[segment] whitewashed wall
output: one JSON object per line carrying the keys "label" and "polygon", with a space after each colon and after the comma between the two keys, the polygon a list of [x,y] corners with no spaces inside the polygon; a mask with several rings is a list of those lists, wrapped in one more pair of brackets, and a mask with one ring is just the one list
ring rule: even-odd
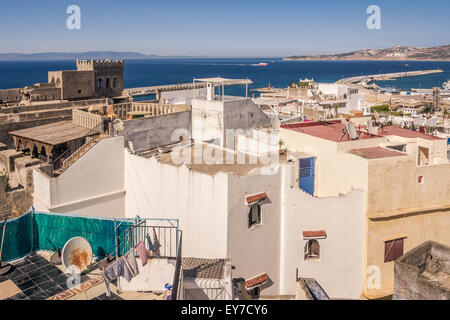
{"label": "whitewashed wall", "polygon": [[78,160],[62,174],[55,178],[50,178],[37,169],[33,171],[34,191],[33,198],[35,210],[42,211],[76,214],[101,217],[125,217],[125,193],[124,178],[123,137],[115,137],[102,140]]}
{"label": "whitewashed wall", "polygon": [[[239,177],[231,174],[228,190],[228,201],[229,205],[228,216],[228,255],[231,259],[232,264],[237,267],[233,272],[233,277],[241,277],[245,279],[250,279],[263,273],[267,273],[270,279],[268,285],[262,288],[261,295],[276,295],[280,293],[280,208],[280,174],[273,175],[259,175]],[[261,225],[248,228],[248,217],[250,206],[245,202],[245,197],[264,192],[267,194],[267,199],[261,202]]]}
{"label": "whitewashed wall", "polygon": [[[282,255],[281,278],[281,292],[285,294],[295,294],[296,286],[295,287],[296,268],[300,277],[315,278],[331,298],[359,298],[363,288],[365,213],[366,199],[364,190],[355,190],[341,197],[315,198],[300,190],[297,184],[293,186],[290,177],[291,173],[288,166],[284,173],[283,191],[285,195],[284,201],[285,207],[281,214],[282,232],[285,236],[281,246]],[[325,230],[327,235],[326,239],[319,239],[320,249],[320,259],[316,261],[304,261],[304,250],[307,240],[303,239],[302,231],[317,231]],[[297,171],[297,162],[290,168]]]}
{"label": "whitewashed wall", "polygon": [[125,182],[126,190],[125,207],[126,217],[134,217],[138,215],[143,218],[162,218],[179,219],[180,227],[183,231],[183,257],[220,258],[226,258],[227,216],[227,174],[221,173],[213,176],[190,170],[183,166],[178,167],[160,163],[153,158],[145,158],[133,155],[125,150]]}

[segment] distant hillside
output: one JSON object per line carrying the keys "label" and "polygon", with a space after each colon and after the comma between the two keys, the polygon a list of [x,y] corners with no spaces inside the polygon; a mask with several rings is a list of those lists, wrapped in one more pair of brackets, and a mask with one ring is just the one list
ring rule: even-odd
{"label": "distant hillside", "polygon": [[138,59],[166,58],[181,58],[186,56],[170,56],[147,55],[136,52],[126,52],[104,51],[91,51],[89,52],[82,52],[78,53],[66,52],[59,52],[37,53],[28,54],[18,53],[0,53],[0,61],[21,61],[44,60],[65,60],[88,59]]}
{"label": "distant hillside", "polygon": [[283,59],[286,60],[446,60],[446,61],[450,60],[450,45],[444,45],[446,46],[441,46],[429,48],[425,48],[402,46],[397,46],[385,49],[365,49],[348,53],[325,55],[315,55],[291,56]]}

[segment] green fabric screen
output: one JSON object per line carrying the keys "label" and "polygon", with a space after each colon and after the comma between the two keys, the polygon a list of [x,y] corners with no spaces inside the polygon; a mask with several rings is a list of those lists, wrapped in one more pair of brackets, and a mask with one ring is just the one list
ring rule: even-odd
{"label": "green fabric screen", "polygon": [[[85,238],[90,244],[93,250],[95,256],[102,257],[108,254],[115,256],[116,240],[116,226],[120,226],[117,230],[117,242],[120,255],[121,253],[121,236],[127,227],[134,225],[134,222],[126,219],[113,219],[76,216],[64,214],[57,214],[36,212],[32,209],[26,214],[18,218],[12,219],[7,221],[4,243],[2,258],[3,261],[9,261],[21,258],[37,250],[46,250],[55,251],[59,248],[63,248],[66,242],[72,238],[79,236]],[[0,226],[3,226],[3,221],[1,221]]]}
{"label": "green fabric screen", "polygon": [[[20,217],[8,220],[6,224],[2,255],[1,257],[2,261],[9,261],[17,259],[27,255],[31,253],[32,249],[31,229],[32,223],[32,212],[30,211]],[[0,242],[3,235],[3,229],[4,221],[0,221]]]}

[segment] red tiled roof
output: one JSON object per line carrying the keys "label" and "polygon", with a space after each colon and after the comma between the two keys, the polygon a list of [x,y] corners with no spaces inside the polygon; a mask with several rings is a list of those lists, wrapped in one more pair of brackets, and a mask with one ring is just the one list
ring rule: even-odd
{"label": "red tiled roof", "polygon": [[441,138],[433,136],[419,132],[393,126],[388,126],[383,128],[383,130],[379,130],[379,134],[384,136],[389,135],[393,135],[402,137],[407,138],[420,138],[430,140],[446,140]]}
{"label": "red tiled roof", "polygon": [[397,151],[379,147],[375,147],[371,148],[353,149],[347,152],[369,159],[378,159],[385,158],[402,156],[406,156],[406,154]]}
{"label": "red tiled roof", "polygon": [[[346,126],[338,120],[331,121],[327,121],[328,125],[323,125],[322,122],[307,122],[282,125],[281,128],[290,130],[306,134],[331,141],[338,142],[352,141],[347,134],[340,140],[339,140],[342,136],[341,130]],[[393,126],[388,126],[383,128],[383,130],[380,129],[378,135],[369,135],[364,132],[360,132],[359,136],[359,140],[368,139],[384,136],[391,135],[407,138],[420,138],[430,140],[443,140],[440,138],[419,132]],[[361,126],[355,125],[355,126],[358,133],[359,127],[366,128],[366,126]]]}
{"label": "red tiled roof", "polygon": [[253,278],[246,281],[245,282],[245,286],[247,289],[252,287],[260,285],[269,280],[267,273],[265,273]]}
{"label": "red tiled roof", "polygon": [[247,203],[252,203],[263,200],[267,198],[267,194],[265,193],[261,193],[251,196],[247,197],[246,200]]}
{"label": "red tiled roof", "polygon": [[303,231],[303,237],[307,238],[314,237],[326,237],[326,231],[324,230],[320,230],[316,231]]}

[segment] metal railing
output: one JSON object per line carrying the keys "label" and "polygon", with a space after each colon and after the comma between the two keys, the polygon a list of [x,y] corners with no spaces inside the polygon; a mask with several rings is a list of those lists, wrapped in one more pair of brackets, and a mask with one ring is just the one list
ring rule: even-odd
{"label": "metal railing", "polygon": [[69,149],[60,155],[50,163],[42,163],[40,169],[50,177],[55,177],[60,175],[66,170],[74,163],[83,155],[87,152],[100,141],[105,138],[111,137],[109,133],[105,133],[104,127],[104,123],[102,122],[90,130],[86,135],[89,140],[79,148],[74,150]]}
{"label": "metal railing", "polygon": [[159,258],[176,259],[175,270],[172,286],[172,291],[171,300],[177,300],[181,298],[182,288],[182,244],[182,232],[179,228],[179,221],[174,219],[138,219],[134,219],[134,225],[127,224],[117,227],[117,233],[118,239],[116,247],[117,255],[124,256],[126,252],[132,249],[141,242],[145,243],[147,248],[149,248],[155,258]]}

